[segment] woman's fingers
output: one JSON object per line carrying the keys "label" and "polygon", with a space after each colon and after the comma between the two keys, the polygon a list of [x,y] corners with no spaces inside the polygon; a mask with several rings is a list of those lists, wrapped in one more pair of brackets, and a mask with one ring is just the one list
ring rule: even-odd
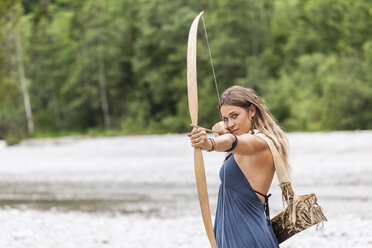
{"label": "woman's fingers", "polygon": [[191,133],[187,134],[188,137],[190,137],[191,145],[193,147],[202,147],[207,139],[207,137],[205,129],[201,128],[196,128],[194,127]]}
{"label": "woman's fingers", "polygon": [[197,128],[194,127],[191,132],[186,135],[189,137],[193,136],[192,135],[197,133],[198,132]]}
{"label": "woman's fingers", "polygon": [[[216,123],[212,128],[213,131],[222,132],[222,134],[224,134],[229,133],[229,132],[225,127],[225,125],[223,121],[219,121],[221,122]],[[217,136],[222,135],[220,134],[216,134],[215,132],[214,136]]]}
{"label": "woman's fingers", "polygon": [[225,127],[224,129],[224,123],[225,122],[221,121],[217,123],[212,127],[213,132],[214,131],[218,131],[216,132],[224,131]]}

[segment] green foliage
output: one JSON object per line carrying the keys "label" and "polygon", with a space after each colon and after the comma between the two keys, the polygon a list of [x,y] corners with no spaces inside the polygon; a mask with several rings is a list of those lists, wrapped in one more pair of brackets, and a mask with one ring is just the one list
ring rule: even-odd
{"label": "green foliage", "polygon": [[[18,31],[22,41],[23,59],[36,132],[35,136],[49,135],[53,136],[77,132],[93,135],[102,133],[106,135],[144,133],[184,132],[190,129],[187,99],[186,74],[186,50],[188,31],[193,19],[201,10],[205,10],[205,21],[220,93],[228,87],[235,84],[253,88],[262,96],[272,113],[287,130],[313,131],[318,130],[372,129],[372,28],[372,2],[361,0],[329,0],[197,1],[135,0],[87,1],[59,0],[53,1],[15,1],[5,0],[0,2],[0,42],[3,46],[0,50],[0,137],[16,142],[27,134],[27,124],[20,84],[15,38]],[[199,25],[198,60],[199,124],[208,128],[220,119],[217,109],[217,98],[202,21]],[[104,73],[112,130],[104,130],[100,66],[99,61],[104,64]]]}

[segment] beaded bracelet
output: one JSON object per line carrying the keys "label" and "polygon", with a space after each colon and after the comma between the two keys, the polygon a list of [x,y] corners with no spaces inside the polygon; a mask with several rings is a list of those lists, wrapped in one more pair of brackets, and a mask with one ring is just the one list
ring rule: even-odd
{"label": "beaded bracelet", "polygon": [[211,141],[212,147],[209,151],[208,149],[207,152],[211,152],[211,151],[215,150],[216,146],[215,140],[212,138],[207,138]]}

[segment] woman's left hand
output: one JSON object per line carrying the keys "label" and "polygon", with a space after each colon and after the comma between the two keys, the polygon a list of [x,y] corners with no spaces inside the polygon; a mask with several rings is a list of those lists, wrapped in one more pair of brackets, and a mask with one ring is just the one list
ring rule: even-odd
{"label": "woman's left hand", "polygon": [[210,146],[208,138],[206,132],[204,128],[198,128],[194,127],[192,131],[186,135],[189,137],[190,137],[191,146],[195,148],[200,148],[204,150],[206,150],[211,147]]}

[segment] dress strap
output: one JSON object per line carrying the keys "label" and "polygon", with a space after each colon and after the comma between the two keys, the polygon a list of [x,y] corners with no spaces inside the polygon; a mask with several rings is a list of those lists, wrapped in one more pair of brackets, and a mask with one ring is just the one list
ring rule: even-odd
{"label": "dress strap", "polygon": [[264,207],[265,216],[268,223],[270,226],[270,218],[269,205],[268,201],[270,196],[271,196],[271,193],[267,195],[265,195],[259,192],[254,190],[254,192],[255,192],[260,195],[264,197],[265,198]]}
{"label": "dress strap", "polygon": [[224,162],[225,162],[234,154],[230,152],[231,153],[228,153],[224,160]]}

